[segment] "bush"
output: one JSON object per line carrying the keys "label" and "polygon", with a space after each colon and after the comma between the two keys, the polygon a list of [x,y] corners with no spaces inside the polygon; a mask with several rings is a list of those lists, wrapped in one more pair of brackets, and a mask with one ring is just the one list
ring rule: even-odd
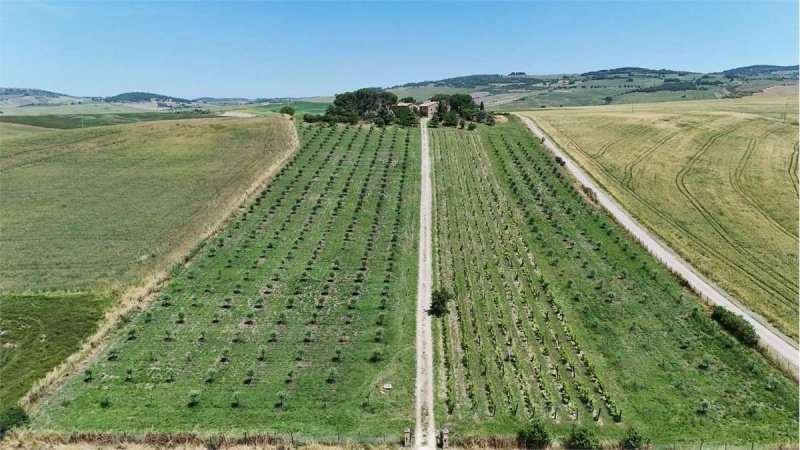
{"label": "bush", "polygon": [[746,345],[752,347],[758,343],[758,337],[753,327],[740,316],[729,311],[721,306],[718,305],[713,307],[712,313],[711,317],[725,329],[732,334],[739,340]]}
{"label": "bush", "polygon": [[199,391],[195,390],[189,391],[187,405],[189,408],[194,407],[198,404],[199,400]]}
{"label": "bush", "polygon": [[278,111],[282,114],[286,114],[292,116],[295,114],[295,109],[292,107],[287,105],[285,106],[284,106]]}
{"label": "bush", "polygon": [[623,438],[620,442],[620,446],[624,449],[639,449],[644,448],[647,444],[646,440],[642,436],[634,427],[630,427]]}
{"label": "bush", "polygon": [[551,442],[551,438],[540,419],[536,418],[525,428],[519,431],[517,437],[518,445],[522,448],[543,448],[548,446]]}
{"label": "bush", "polygon": [[29,419],[25,411],[19,406],[14,406],[3,411],[0,414],[0,436],[3,436],[6,432],[15,427],[24,425],[28,423]]}
{"label": "bush", "polygon": [[428,314],[433,316],[440,317],[444,316],[448,311],[448,305],[449,301],[453,298],[453,294],[443,288],[439,288],[432,293],[431,306],[429,310],[428,309]]}
{"label": "bush", "polygon": [[594,434],[591,430],[585,427],[573,427],[565,443],[565,447],[571,449],[595,449],[600,447],[599,443]]}
{"label": "bush", "polygon": [[468,126],[468,130],[473,131],[477,128],[477,124],[473,122],[471,122]]}

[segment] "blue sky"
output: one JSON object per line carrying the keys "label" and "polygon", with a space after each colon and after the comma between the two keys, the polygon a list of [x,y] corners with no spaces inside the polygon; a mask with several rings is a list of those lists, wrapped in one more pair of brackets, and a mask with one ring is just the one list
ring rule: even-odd
{"label": "blue sky", "polygon": [[570,73],[623,66],[712,71],[753,64],[798,64],[798,5],[796,1],[632,2],[336,2],[57,2],[0,0],[0,86],[41,88],[76,95],[110,95],[127,91],[146,91],[191,98],[201,96],[261,97],[326,95],[365,86],[383,86],[469,74],[523,71],[533,74]]}

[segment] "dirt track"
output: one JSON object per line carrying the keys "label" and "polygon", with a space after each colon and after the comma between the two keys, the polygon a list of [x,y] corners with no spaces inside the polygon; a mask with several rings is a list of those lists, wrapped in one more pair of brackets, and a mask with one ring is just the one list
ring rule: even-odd
{"label": "dirt track", "polygon": [[621,224],[652,254],[663,264],[686,280],[700,295],[713,304],[721,306],[743,317],[753,326],[759,337],[760,345],[780,364],[798,376],[798,344],[770,325],[761,317],[738,304],[732,297],[697,273],[689,264],[649,232],[603,190],[599,187],[587,173],[561,150],[559,146],[549,138],[533,120],[527,117],[519,116],[532,133],[539,139],[544,138],[544,146],[555,155],[562,158],[566,162],[565,166],[578,182],[590,188],[596,193],[598,202]]}
{"label": "dirt track", "polygon": [[416,320],[416,373],[415,416],[415,448],[436,449],[433,404],[433,353],[431,319],[427,312],[430,307],[432,288],[432,250],[431,246],[432,198],[430,154],[428,136],[427,119],[422,119],[421,124],[421,187],[420,210],[420,226]]}

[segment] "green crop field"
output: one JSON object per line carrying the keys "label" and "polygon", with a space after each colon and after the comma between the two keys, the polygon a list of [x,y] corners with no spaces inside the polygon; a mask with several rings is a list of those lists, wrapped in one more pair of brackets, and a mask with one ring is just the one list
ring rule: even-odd
{"label": "green crop field", "polygon": [[0,385],[0,411],[12,406],[21,398],[34,381],[42,377],[53,367],[57,365],[78,349],[83,338],[92,331],[95,325],[103,316],[103,312],[112,302],[110,297],[91,294],[79,293],[77,294],[52,294],[7,295],[2,297],[2,314],[0,314],[0,330],[4,331],[0,338],[2,349],[0,356],[0,377],[3,381]]}
{"label": "green crop field", "polygon": [[747,307],[765,318],[789,336],[798,338],[798,222],[797,189],[798,131],[797,98],[760,96],[739,99],[650,104],[630,106],[615,106],[532,111],[528,112],[555,141],[638,219],[704,274],[724,288]]}
{"label": "green crop field", "polygon": [[329,102],[325,103],[321,102],[301,101],[294,101],[289,103],[277,103],[268,105],[264,105],[243,109],[242,111],[250,112],[258,114],[267,112],[272,113],[279,112],[280,109],[285,106],[289,106],[295,109],[297,114],[301,115],[305,113],[316,114],[323,114],[331,103]]}
{"label": "green crop field", "polygon": [[532,417],[544,417],[546,426],[561,439],[578,423],[595,430],[600,438],[616,442],[631,425],[656,444],[707,443],[793,442],[797,440],[798,389],[757,352],[740,344],[711,319],[697,298],[682,286],[620,227],[579,193],[566,173],[515,118],[505,123],[471,132],[451,129],[431,129],[435,208],[434,237],[434,283],[456,294],[448,315],[435,321],[437,425],[450,428],[452,440],[463,443],[468,436],[513,435]]}
{"label": "green crop field", "polygon": [[414,379],[414,345],[419,199],[419,133],[418,129],[301,126],[303,146],[258,197],[187,264],[147,309],[121,328],[113,343],[83,372],[74,374],[34,415],[34,427],[41,430],[135,432],[172,431],[278,432],[319,439],[385,437],[397,441],[412,422]]}

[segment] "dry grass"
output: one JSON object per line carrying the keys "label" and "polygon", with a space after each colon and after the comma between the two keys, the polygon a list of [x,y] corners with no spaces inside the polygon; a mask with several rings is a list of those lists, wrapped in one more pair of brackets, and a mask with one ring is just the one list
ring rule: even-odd
{"label": "dry grass", "polygon": [[135,124],[49,132],[6,139],[0,157],[3,202],[0,206],[1,245],[4,257],[0,263],[0,292],[114,289],[122,291],[149,274],[165,271],[230,211],[249,186],[257,185],[269,168],[277,165],[291,153],[294,129],[290,121],[280,117],[250,119],[224,118],[150,122]]}
{"label": "dry grass", "polygon": [[729,292],[746,306],[767,319],[785,333],[796,338],[798,325],[798,256],[797,159],[798,153],[797,98],[760,96],[733,100],[699,101],[600,107],[570,108],[526,112],[607,190],[641,221],[702,272]]}

